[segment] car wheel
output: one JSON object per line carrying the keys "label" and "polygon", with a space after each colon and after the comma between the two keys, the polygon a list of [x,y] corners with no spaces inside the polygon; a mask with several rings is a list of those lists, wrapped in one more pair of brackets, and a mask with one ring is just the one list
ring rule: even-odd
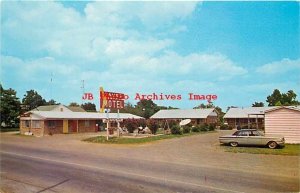
{"label": "car wheel", "polygon": [[268,147],[271,149],[275,149],[277,147],[277,143],[273,141],[272,141],[268,143]]}
{"label": "car wheel", "polygon": [[230,142],[230,145],[233,147],[237,147],[238,145],[238,143],[236,142]]}

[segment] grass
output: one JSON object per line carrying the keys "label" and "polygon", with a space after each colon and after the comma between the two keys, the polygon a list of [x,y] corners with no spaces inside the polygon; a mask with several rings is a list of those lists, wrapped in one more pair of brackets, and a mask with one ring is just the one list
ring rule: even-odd
{"label": "grass", "polygon": [[1,127],[0,132],[6,132],[19,131],[19,128],[2,128]]}
{"label": "grass", "polygon": [[95,143],[112,144],[139,144],[152,142],[160,140],[168,139],[185,137],[199,134],[212,133],[210,132],[199,132],[197,133],[188,133],[180,135],[172,135],[174,134],[166,135],[161,135],[153,136],[142,138],[131,138],[119,137],[121,138],[113,137],[108,140],[107,142],[106,137],[107,136],[100,136],[88,138],[83,140],[83,141]]}
{"label": "grass", "polygon": [[221,146],[224,148],[225,152],[240,153],[260,154],[264,154],[281,155],[287,155],[296,156],[300,156],[300,144],[285,144],[285,147],[276,149],[271,149],[264,147],[239,147]]}

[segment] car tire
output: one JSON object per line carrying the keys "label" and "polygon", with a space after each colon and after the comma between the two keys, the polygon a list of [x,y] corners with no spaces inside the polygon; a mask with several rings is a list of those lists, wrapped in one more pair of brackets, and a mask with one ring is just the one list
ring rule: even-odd
{"label": "car tire", "polygon": [[238,143],[236,142],[230,142],[229,144],[231,145],[229,146],[236,147],[238,146]]}
{"label": "car tire", "polygon": [[277,147],[277,143],[274,141],[272,141],[268,143],[268,147],[271,149],[275,149]]}

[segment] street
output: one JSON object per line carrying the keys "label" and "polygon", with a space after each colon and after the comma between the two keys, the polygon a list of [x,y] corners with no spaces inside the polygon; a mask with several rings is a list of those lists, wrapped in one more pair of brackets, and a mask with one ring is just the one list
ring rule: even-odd
{"label": "street", "polygon": [[[151,144],[136,146],[124,146],[93,144],[81,142],[76,135],[72,135],[37,138],[14,136],[1,136],[1,188],[3,192],[132,192],[299,192],[299,174],[297,170],[299,158],[295,156],[281,156],[238,154],[227,153],[221,152],[217,145],[210,145],[210,141],[217,138],[218,133],[214,133],[169,140]],[[289,166],[282,164],[277,172],[272,164],[271,159],[278,164],[290,162]],[[170,146],[178,150],[179,154],[173,151],[167,151]],[[190,152],[182,151],[186,145],[190,147]],[[196,144],[198,140],[203,142],[194,146],[189,144]],[[193,156],[189,154],[195,151],[199,152]],[[252,156],[262,160],[257,160],[248,158]],[[214,154],[215,159],[207,155]],[[237,161],[242,159],[238,162],[230,164],[231,161]],[[261,163],[267,169],[262,169]],[[248,159],[249,164],[243,162]],[[204,145],[209,147],[203,150]],[[16,143],[18,140],[23,143]],[[243,165],[247,166],[243,170]],[[220,160],[221,156],[225,159]],[[278,160],[274,160],[277,156]]]}

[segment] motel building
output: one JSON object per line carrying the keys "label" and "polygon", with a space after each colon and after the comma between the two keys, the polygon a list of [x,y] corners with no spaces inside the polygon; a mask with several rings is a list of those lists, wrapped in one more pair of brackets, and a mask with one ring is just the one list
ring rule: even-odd
{"label": "motel building", "polygon": [[[41,136],[57,134],[70,133],[97,132],[100,128],[108,117],[106,113],[92,112],[85,112],[82,108],[78,107],[67,107],[63,105],[53,105],[49,106],[41,106],[37,108],[25,113],[20,116],[20,134],[32,133],[35,136]],[[113,120],[136,119],[145,119],[142,117],[127,113],[119,113],[119,118],[117,113],[109,113],[109,117],[112,121],[110,127],[116,126],[116,122]],[[102,127],[106,127],[106,125]]]}
{"label": "motel building", "polygon": [[208,124],[213,123],[217,123],[217,120],[218,116],[214,108],[207,108],[205,109],[177,109],[161,110],[156,113],[149,118],[156,120],[157,120],[161,122],[165,122],[165,123],[169,120],[173,120],[179,122],[184,119],[191,119],[191,124],[194,125],[202,124],[206,123]]}
{"label": "motel building", "polygon": [[247,107],[243,108],[230,108],[224,116],[224,122],[226,123],[233,128],[237,128],[239,127],[244,128],[250,126],[248,127],[257,128],[263,128],[264,126],[264,117],[265,111],[273,108],[275,107]]}
{"label": "motel building", "polygon": [[224,120],[230,127],[236,128],[239,126],[242,128],[247,127],[252,128],[263,129],[266,135],[273,135],[284,136],[286,143],[295,143],[300,144],[300,106],[274,106],[272,107],[258,107],[236,108],[230,108],[224,116]]}

